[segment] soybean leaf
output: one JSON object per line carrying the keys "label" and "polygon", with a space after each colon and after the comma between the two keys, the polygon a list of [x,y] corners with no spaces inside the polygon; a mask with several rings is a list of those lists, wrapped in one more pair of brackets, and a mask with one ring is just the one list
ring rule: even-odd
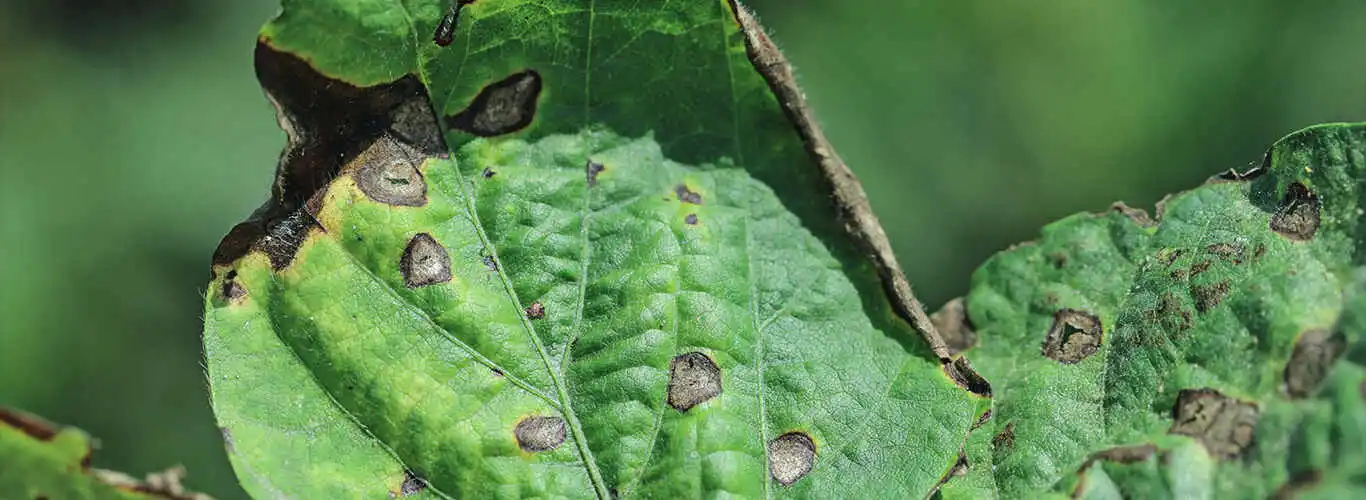
{"label": "soybean leaf", "polygon": [[951,481],[941,493],[950,497],[976,497],[992,491],[1010,499],[1055,493],[1092,498],[1260,498],[1288,496],[1353,497],[1366,493],[1366,357],[1360,343],[1366,311],[1366,273],[1363,269],[1363,180],[1366,176],[1366,125],[1317,125],[1277,141],[1261,164],[1243,172],[1229,171],[1192,190],[1170,196],[1158,205],[1155,218],[1119,203],[1105,213],[1075,215],[1046,226],[1040,239],[997,254],[976,271],[966,299],[953,301],[935,316],[949,344],[971,356],[995,390],[992,416],[970,439],[965,478]]}
{"label": "soybean leaf", "polygon": [[441,497],[924,497],[951,476],[970,429],[987,410],[989,389],[964,360],[951,358],[911,294],[857,183],[813,123],[785,63],[749,13],[731,1],[534,1],[286,0],[280,15],[263,29],[256,51],[257,73],[288,137],[270,201],[225,238],[214,258],[214,276],[205,301],[205,348],[214,406],[235,469],[249,493],[263,498]]}

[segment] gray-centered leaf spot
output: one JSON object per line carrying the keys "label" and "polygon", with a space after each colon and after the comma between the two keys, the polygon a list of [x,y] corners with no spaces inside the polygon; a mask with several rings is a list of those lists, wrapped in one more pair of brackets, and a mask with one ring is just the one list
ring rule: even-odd
{"label": "gray-centered leaf spot", "polygon": [[810,472],[813,466],[816,455],[816,446],[810,437],[804,433],[798,432],[788,432],[774,439],[768,443],[768,457],[770,472],[773,479],[783,486],[788,486],[796,482]]}
{"label": "gray-centered leaf spot", "polygon": [[1064,364],[1074,364],[1098,352],[1102,343],[1103,331],[1100,320],[1092,313],[1074,309],[1061,309],[1055,313],[1054,321],[1047,334],[1043,346],[1043,355]]}
{"label": "gray-centered leaf spot", "polygon": [[533,70],[526,70],[509,76],[485,87],[465,109],[454,115],[446,117],[446,124],[452,128],[482,137],[490,137],[510,133],[526,127],[533,121],[537,107],[537,101],[542,88],[541,74]]}
{"label": "gray-centered leaf spot", "polygon": [[411,238],[400,260],[400,271],[407,287],[413,288],[450,281],[452,277],[450,257],[445,248],[428,233],[420,233]]}
{"label": "gray-centered leaf spot", "polygon": [[564,420],[559,417],[533,416],[522,419],[514,429],[514,435],[520,448],[528,452],[540,452],[553,450],[562,445],[566,438],[566,425]]}
{"label": "gray-centered leaf spot", "polygon": [[695,406],[722,394],[722,383],[721,370],[708,356],[700,352],[688,352],[674,357],[670,364],[670,377],[668,385],[668,405],[684,413]]}
{"label": "gray-centered leaf spot", "polygon": [[1284,390],[1291,398],[1304,398],[1314,393],[1325,378],[1334,362],[1345,349],[1346,341],[1342,336],[1333,334],[1324,329],[1312,329],[1302,333],[1297,340],[1294,350],[1284,370]]}
{"label": "gray-centered leaf spot", "polygon": [[1255,405],[1232,398],[1212,389],[1185,389],[1180,391],[1172,416],[1173,423],[1168,432],[1195,437],[1212,455],[1225,459],[1235,458],[1253,443],[1253,431],[1259,418],[1259,411]]}
{"label": "gray-centered leaf spot", "polygon": [[401,142],[386,134],[378,139],[357,157],[353,164],[357,165],[354,176],[358,187],[366,196],[375,201],[391,205],[419,207],[425,205],[427,187],[423,176],[418,168],[418,162],[424,157],[416,149]]}

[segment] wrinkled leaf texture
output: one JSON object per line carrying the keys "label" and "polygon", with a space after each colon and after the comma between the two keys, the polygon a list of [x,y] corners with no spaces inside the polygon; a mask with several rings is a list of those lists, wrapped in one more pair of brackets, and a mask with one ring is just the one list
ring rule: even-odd
{"label": "wrinkled leaf texture", "polygon": [[234,466],[248,491],[258,497],[837,497],[1220,496],[1351,491],[1362,480],[1362,370],[1354,312],[1363,127],[1313,127],[1276,143],[1264,164],[1170,198],[1153,219],[1127,207],[1052,223],[1039,241],[996,255],[974,275],[971,293],[937,316],[947,338],[966,358],[951,357],[914,303],[856,186],[809,119],[781,61],[746,12],[726,1],[479,1],[461,6],[448,47],[432,42],[449,6],[437,0],[294,0],[264,29],[256,51],[258,75],[289,137],[271,200],[220,245],[206,302],[205,349],[214,405]]}

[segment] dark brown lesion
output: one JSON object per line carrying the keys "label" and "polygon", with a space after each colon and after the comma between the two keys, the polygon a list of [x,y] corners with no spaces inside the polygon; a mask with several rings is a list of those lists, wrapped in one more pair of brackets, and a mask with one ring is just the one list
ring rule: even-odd
{"label": "dark brown lesion", "polygon": [[265,251],[276,269],[288,266],[309,231],[322,228],[315,219],[321,194],[343,168],[382,137],[388,136],[425,156],[438,154],[444,148],[434,113],[424,87],[416,77],[407,75],[393,82],[367,87],[361,87],[322,75],[301,57],[273,48],[267,39],[257,42],[255,58],[257,76],[269,99],[276,108],[280,126],[285,130],[288,142],[280,157],[270,199],[253,213],[250,218],[234,227],[220,243],[212,258],[215,267],[225,265],[253,250]]}
{"label": "dark brown lesion", "polygon": [[962,355],[944,363],[940,366],[944,372],[956,385],[972,394],[982,397],[991,397],[992,391],[990,383],[973,369],[967,358]]}
{"label": "dark brown lesion", "polygon": [[1270,221],[1270,228],[1274,231],[1293,241],[1307,241],[1313,238],[1320,224],[1320,216],[1321,204],[1317,196],[1301,183],[1295,182],[1289,186],[1283,199]]}
{"label": "dark brown lesion", "polygon": [[536,320],[545,318],[546,311],[542,303],[538,301],[534,301],[531,305],[526,307],[524,311],[528,319]]}
{"label": "dark brown lesion", "polygon": [[994,449],[1004,451],[1014,447],[1015,439],[1015,421],[1010,421],[1005,425],[1003,429],[992,438],[991,442]]}
{"label": "dark brown lesion", "polygon": [[1227,279],[1222,281],[1208,285],[1196,285],[1191,287],[1191,291],[1197,312],[1204,314],[1220,304],[1230,290],[1230,283]]}
{"label": "dark brown lesion", "polygon": [[1103,328],[1100,320],[1095,314],[1077,309],[1061,309],[1055,313],[1053,323],[1045,337],[1042,351],[1044,356],[1064,364],[1073,364],[1089,357],[1099,351],[1103,341]]}
{"label": "dark brown lesion", "polygon": [[1324,380],[1333,364],[1346,348],[1346,338],[1339,333],[1335,334],[1323,329],[1311,329],[1300,334],[1290,358],[1287,363],[1283,373],[1283,388],[1286,394],[1293,398],[1304,398],[1313,394]]}
{"label": "dark brown lesion", "polygon": [[249,294],[246,289],[237,279],[238,274],[236,270],[229,270],[221,284],[220,291],[222,299],[230,303],[239,303]]}
{"label": "dark brown lesion", "polygon": [[600,173],[606,170],[606,166],[590,159],[586,161],[585,168],[585,173],[588,186],[592,187],[597,185],[597,178]]}
{"label": "dark brown lesion", "polygon": [[1255,427],[1260,415],[1257,405],[1226,396],[1215,389],[1203,388],[1181,390],[1172,411],[1172,425],[1168,433],[1194,437],[1213,455],[1222,459],[1236,458],[1253,443]]}
{"label": "dark brown lesion", "polygon": [[697,205],[701,205],[703,201],[701,194],[693,191],[685,184],[681,183],[674,187],[674,192],[678,200],[682,202]]}
{"label": "dark brown lesion", "polygon": [[670,377],[667,388],[667,403],[678,411],[685,412],[697,405],[712,399],[723,392],[722,374],[720,369],[710,357],[700,352],[688,352],[674,357],[670,364]]}
{"label": "dark brown lesion", "polygon": [[449,127],[482,137],[491,137],[518,131],[530,125],[535,117],[539,96],[542,89],[542,79],[537,71],[529,69],[509,76],[484,88],[465,109],[444,119]]}
{"label": "dark brown lesion", "polygon": [[411,470],[406,470],[404,479],[399,488],[398,496],[408,496],[420,493],[428,488],[428,482],[422,477]]}

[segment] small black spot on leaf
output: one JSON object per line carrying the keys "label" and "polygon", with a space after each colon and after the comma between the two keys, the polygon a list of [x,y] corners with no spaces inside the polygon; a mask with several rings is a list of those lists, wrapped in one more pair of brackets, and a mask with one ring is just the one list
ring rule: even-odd
{"label": "small black spot on leaf", "polygon": [[1169,433],[1190,436],[1200,441],[1211,454],[1224,459],[1234,458],[1252,444],[1254,428],[1259,418],[1259,412],[1256,405],[1228,397],[1213,389],[1185,389],[1180,392],[1172,414],[1173,423]]}
{"label": "small black spot on leaf", "polygon": [[1313,238],[1320,224],[1320,200],[1302,184],[1297,182],[1290,185],[1280,205],[1270,221],[1270,229],[1293,241],[1306,241]]}
{"label": "small black spot on leaf", "polygon": [[1212,263],[1211,261],[1207,260],[1202,260],[1192,265],[1190,272],[1190,276],[1194,277],[1208,270]]}
{"label": "small black spot on leaf", "polygon": [[484,256],[482,260],[486,268],[490,271],[497,271],[498,267],[497,263],[492,256]]}
{"label": "small black spot on leaf", "polygon": [[706,355],[700,352],[690,352],[675,356],[670,363],[670,379],[668,385],[668,404],[675,409],[685,412],[696,405],[711,399],[722,393],[722,380],[720,368]]}
{"label": "small black spot on leaf", "polygon": [[688,186],[680,183],[675,188],[675,194],[680,201],[691,204],[699,205],[703,204],[702,197],[699,193],[690,190]]}
{"label": "small black spot on leaf", "polygon": [[535,301],[530,306],[526,307],[525,312],[528,318],[534,320],[545,318],[545,310],[543,305],[539,301]]}
{"label": "small black spot on leaf", "polygon": [[445,248],[427,233],[420,233],[411,238],[400,260],[400,270],[406,286],[412,288],[450,281],[452,277],[450,257]]}
{"label": "small black spot on leaf", "polygon": [[816,455],[816,448],[812,439],[803,432],[788,432],[776,438],[768,443],[768,452],[770,473],[774,480],[783,486],[788,486],[796,482],[811,471]]}
{"label": "small black spot on leaf", "polygon": [[698,217],[695,213],[691,213],[686,215],[684,219],[684,223],[688,225],[697,225],[699,221]]}
{"label": "small black spot on leaf", "polygon": [[482,137],[490,137],[510,133],[528,126],[534,118],[538,99],[542,86],[541,76],[535,70],[527,70],[512,75],[485,87],[465,109],[456,114],[446,118],[446,123],[452,128]]}
{"label": "small black spot on leaf", "polygon": [[596,186],[598,175],[606,169],[606,166],[589,159],[585,165],[585,172],[587,183],[590,187]]}
{"label": "small black spot on leaf", "polygon": [[482,177],[486,179],[494,177],[497,173],[490,168],[485,167],[482,172]]}
{"label": "small black spot on leaf", "polygon": [[1089,312],[1072,309],[1063,309],[1054,314],[1054,322],[1047,333],[1043,346],[1043,355],[1064,364],[1074,364],[1098,352],[1103,340],[1103,328],[1098,317]]}
{"label": "small black spot on leaf", "polygon": [[419,207],[426,204],[426,194],[427,186],[414,158],[421,158],[421,154],[411,147],[401,143],[389,136],[385,136],[376,140],[373,145],[361,153],[355,161],[359,165],[354,174],[358,188],[372,200],[390,205]]}
{"label": "small black spot on leaf", "polygon": [[961,388],[973,394],[984,397],[991,397],[992,391],[989,382],[974,370],[966,357],[960,356],[950,361],[942,363],[942,368],[947,376]]}
{"label": "small black spot on leaf", "polygon": [[964,301],[961,297],[951,300],[931,316],[931,321],[940,333],[952,356],[971,348],[977,344],[977,335],[969,318]]}
{"label": "small black spot on leaf", "polygon": [[1291,398],[1303,398],[1312,395],[1324,379],[1333,363],[1346,348],[1345,337],[1322,329],[1311,329],[1300,334],[1292,354],[1284,370],[1284,390]]}
{"label": "small black spot on leaf", "polygon": [[566,440],[566,428],[565,421],[559,417],[533,416],[522,419],[514,429],[514,435],[520,448],[528,452],[540,452],[553,450],[559,447]]}

